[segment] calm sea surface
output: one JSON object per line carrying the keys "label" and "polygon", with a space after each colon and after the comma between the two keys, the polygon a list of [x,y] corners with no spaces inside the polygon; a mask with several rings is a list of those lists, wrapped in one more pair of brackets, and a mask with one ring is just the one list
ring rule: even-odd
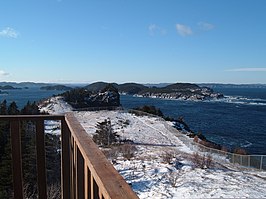
{"label": "calm sea surface", "polygon": [[[251,89],[227,88],[225,89],[214,89],[217,91],[221,92],[226,95],[226,98],[222,100],[199,102],[175,100],[168,100],[148,98],[143,98],[121,95],[121,104],[126,108],[132,108],[144,105],[153,105],[161,109],[165,115],[177,118],[182,115],[189,127],[196,132],[201,132],[209,139],[215,142],[226,146],[230,148],[241,147],[245,148],[250,154],[266,154],[266,89]],[[31,89],[13,90],[8,90],[8,95],[0,95],[0,101],[7,100],[8,102],[15,101],[20,109],[29,101],[33,102],[42,99],[47,98],[55,94],[59,94],[61,91],[49,91],[41,90],[38,88],[29,88]]]}

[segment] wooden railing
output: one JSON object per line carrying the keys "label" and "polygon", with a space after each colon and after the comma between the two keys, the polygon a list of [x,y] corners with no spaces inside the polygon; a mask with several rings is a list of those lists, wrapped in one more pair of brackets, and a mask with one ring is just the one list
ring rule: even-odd
{"label": "wooden railing", "polygon": [[73,198],[96,199],[121,198],[132,199],[138,198],[131,188],[106,158],[82,127],[72,113],[69,113],[64,116],[60,115],[56,116],[41,115],[27,116],[23,115],[15,116],[0,116],[0,120],[10,121],[12,157],[14,199],[23,199],[22,159],[21,154],[21,144],[20,123],[23,121],[32,121],[36,122],[36,148],[37,152],[36,163],[37,161],[38,198],[43,199],[47,199],[47,193],[45,153],[44,135],[45,131],[44,124],[44,120],[57,120],[61,121],[61,143],[62,148],[61,155],[61,182],[62,198],[67,199]]}

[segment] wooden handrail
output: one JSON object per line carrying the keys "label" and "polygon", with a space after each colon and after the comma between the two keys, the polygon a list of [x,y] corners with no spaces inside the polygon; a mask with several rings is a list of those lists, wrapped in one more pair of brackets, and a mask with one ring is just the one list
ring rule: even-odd
{"label": "wooden handrail", "polygon": [[[77,180],[78,180],[77,184],[81,183],[84,188],[84,190],[76,190],[76,197],[80,194],[84,194],[85,198],[123,198],[132,199],[138,198],[129,185],[125,181],[122,177],[114,168],[90,137],[74,116],[73,113],[68,113],[65,119],[71,133],[71,139],[74,139],[73,145],[75,154],[74,159],[74,165],[77,170],[76,175]],[[80,183],[78,178],[81,176],[82,179]],[[90,191],[85,189],[90,187]],[[83,180],[84,174],[86,174],[84,179]],[[81,192],[85,190],[85,192],[81,193]]]}
{"label": "wooden handrail", "polygon": [[39,198],[47,198],[46,172],[45,165],[44,127],[44,120],[57,120],[61,121],[61,138],[62,142],[61,169],[61,180],[62,198],[67,199],[78,198],[93,199],[102,198],[106,199],[117,198],[135,199],[138,198],[131,188],[114,168],[83,128],[73,114],[74,113],[69,113],[65,115],[0,115],[0,120],[10,121],[11,138],[13,173],[14,197],[20,199],[24,197],[23,192],[22,165],[21,151],[20,123],[28,120],[36,122],[37,168],[38,190]]}

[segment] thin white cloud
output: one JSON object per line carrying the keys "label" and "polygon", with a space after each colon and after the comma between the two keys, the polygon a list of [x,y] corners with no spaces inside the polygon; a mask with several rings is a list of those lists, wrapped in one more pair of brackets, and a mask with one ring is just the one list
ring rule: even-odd
{"label": "thin white cloud", "polygon": [[232,72],[266,72],[266,68],[234,68],[236,69],[231,69],[225,71]]}
{"label": "thin white cloud", "polygon": [[151,24],[148,26],[149,34],[153,36],[158,33],[162,35],[165,35],[167,32],[165,29],[155,24]]}
{"label": "thin white cloud", "polygon": [[193,32],[190,27],[182,24],[176,24],[176,29],[179,35],[184,36],[188,36],[193,34]]}
{"label": "thin white cloud", "polygon": [[10,74],[2,70],[0,70],[0,77],[9,76]]}
{"label": "thin white cloud", "polygon": [[17,38],[19,35],[19,33],[15,30],[13,28],[8,27],[4,28],[4,29],[0,31],[0,37],[15,38]]}
{"label": "thin white cloud", "polygon": [[214,29],[215,26],[212,24],[205,22],[199,22],[198,25],[199,26],[201,30],[208,31]]}

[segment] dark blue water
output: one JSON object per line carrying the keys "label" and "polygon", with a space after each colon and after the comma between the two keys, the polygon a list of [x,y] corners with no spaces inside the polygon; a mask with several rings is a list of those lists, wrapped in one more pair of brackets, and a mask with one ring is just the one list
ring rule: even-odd
{"label": "dark blue water", "polygon": [[[132,108],[144,105],[153,105],[161,109],[165,115],[171,116],[176,118],[182,116],[194,132],[201,132],[209,139],[217,143],[221,144],[230,148],[241,147],[245,148],[250,154],[266,154],[266,89],[251,89],[228,88],[216,90],[223,93],[228,97],[222,100],[202,102],[157,99],[149,98],[141,98],[121,95],[121,103],[126,108]],[[38,88],[29,88],[31,89],[13,90],[8,90],[9,95],[0,95],[0,101],[7,99],[8,103],[14,100],[21,109],[28,101],[38,101],[49,97],[55,94],[61,93],[61,91],[49,91],[41,90]]]}
{"label": "dark blue water", "polygon": [[22,89],[6,90],[2,91],[4,92],[8,92],[8,94],[0,94],[0,102],[1,102],[5,99],[7,100],[8,104],[12,102],[13,101],[15,101],[17,105],[20,109],[29,101],[32,102],[36,101],[37,102],[41,100],[41,99],[45,99],[52,96],[63,92],[61,91],[50,91],[42,90],[39,88],[31,88],[27,89]]}
{"label": "dark blue water", "polygon": [[251,154],[266,154],[266,89],[231,89],[230,88],[217,90],[227,95],[226,99],[214,101],[202,102],[157,99],[149,98],[141,98],[130,96],[121,96],[121,102],[124,107],[129,108],[145,105],[153,105],[161,109],[164,114],[170,116],[177,118],[177,117],[182,116],[194,132],[201,132],[210,140],[232,149],[232,148],[241,147],[246,149]]}

